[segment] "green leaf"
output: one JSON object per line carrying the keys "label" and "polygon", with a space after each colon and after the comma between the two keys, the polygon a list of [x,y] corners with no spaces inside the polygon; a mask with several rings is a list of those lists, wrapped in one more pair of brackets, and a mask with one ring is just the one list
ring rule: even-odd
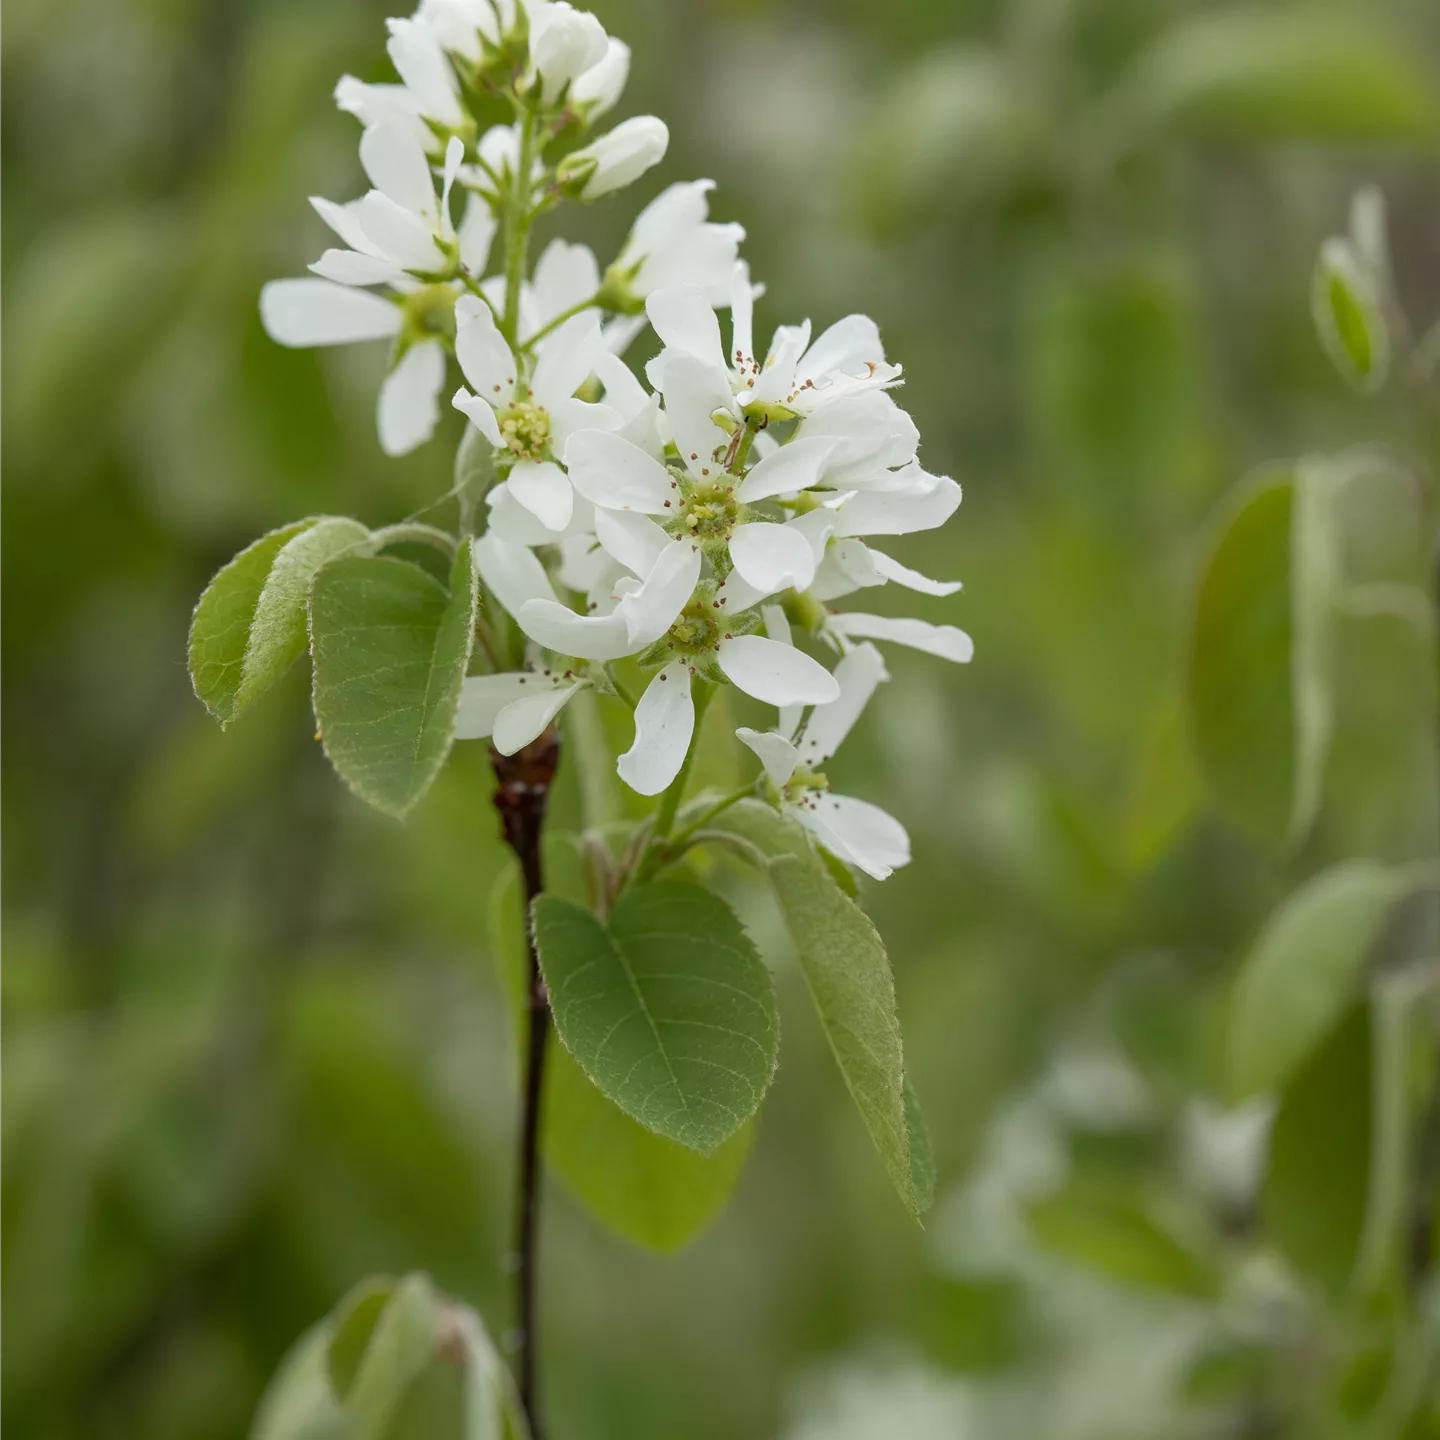
{"label": "green leaf", "polygon": [[1152,1218],[1134,1197],[1095,1192],[1094,1188],[1079,1182],[1026,1209],[1033,1233],[1042,1245],[1082,1268],[1094,1271],[1124,1286],[1206,1298],[1215,1294],[1215,1280],[1209,1267]]}
{"label": "green leaf", "polygon": [[[546,1160],[574,1196],[601,1224],[633,1243],[661,1252],[675,1251],[710,1223],[727,1201],[749,1154],[754,1123],[745,1125],[708,1157],[646,1129],[604,1096],[563,1046],[552,1047],[547,1061],[541,1142]],[[523,1033],[525,940],[518,868],[512,864],[498,881],[491,899],[491,936],[518,1035]],[[545,848],[546,891],[579,901],[586,895],[583,860],[570,837],[553,836]]]}
{"label": "green leaf", "polygon": [[930,1133],[908,1073],[903,1080],[903,1099],[909,1150],[910,1174],[917,1214],[924,1214],[933,1204],[936,1185],[935,1159]]}
{"label": "green leaf", "polygon": [[1290,583],[1294,486],[1290,474],[1271,472],[1240,488],[1229,504],[1201,578],[1190,636],[1186,685],[1190,739],[1210,795],[1226,815],[1260,840],[1277,847],[1290,835],[1295,771],[1291,669],[1293,618]]}
{"label": "green leaf", "polygon": [[1382,387],[1389,372],[1390,342],[1382,295],[1375,274],[1350,240],[1333,237],[1322,245],[1313,273],[1311,292],[1312,313],[1323,348],[1343,378],[1360,393],[1373,393]]}
{"label": "green leaf", "polygon": [[865,913],[837,888],[821,863],[813,856],[780,855],[769,860],[769,871],[813,1001],[844,1079],[891,1177],[908,1208],[919,1217],[922,1185],[913,1171],[909,1127],[904,1096],[904,1062],[893,980],[883,943]]}
{"label": "green leaf", "polygon": [[778,1019],[770,977],[734,914],[720,898],[694,885],[666,881],[627,890],[603,923],[582,907],[548,894],[536,898],[533,915],[534,933],[558,1033],[589,1076],[610,1099],[646,1127],[708,1156],[755,1114],[773,1075],[778,1043]]}
{"label": "green leaf", "polygon": [[374,1278],[361,1282],[342,1302],[335,1315],[326,1354],[326,1363],[331,1388],[336,1397],[344,1402],[350,1393],[380,1317],[395,1292],[395,1282],[389,1278]]}
{"label": "green leaf", "polygon": [[290,1351],[267,1388],[251,1430],[251,1440],[354,1440],[353,1422],[335,1396],[328,1377],[327,1356],[331,1339],[331,1323],[323,1320],[306,1332]]}
{"label": "green leaf", "polygon": [[310,595],[310,627],[314,666],[314,706],[320,734],[332,764],[355,794],[385,812],[402,818],[425,793],[450,751],[461,686],[471,654],[477,593],[468,545],[459,547],[449,592],[418,567],[386,556],[345,558],[329,565],[317,575]]}
{"label": "green leaf", "polygon": [[1363,968],[1391,908],[1404,891],[1403,879],[1393,870],[1367,858],[1337,865],[1312,879],[1286,901],[1270,919],[1240,969],[1231,1003],[1228,1032],[1230,1086],[1235,1099],[1282,1088],[1329,1034],[1358,996]]}
{"label": "green leaf", "polygon": [[1284,1091],[1271,1135],[1269,1162],[1261,1200],[1261,1215],[1268,1237],[1298,1270],[1319,1282],[1334,1299],[1342,1298],[1350,1287],[1367,1208],[1372,1128],[1371,1104],[1372,1052],[1368,1007],[1356,1004]]}
{"label": "green leaf", "polygon": [[1388,39],[1377,26],[1355,24],[1303,8],[1284,13],[1244,10],[1197,15],[1171,27],[1135,62],[1126,92],[1124,114],[1137,137],[1149,127],[1162,122],[1196,137],[1229,139],[1398,140],[1432,144],[1436,136],[1437,113],[1432,79],[1414,53]]}
{"label": "green leaf", "polygon": [[253,1433],[254,1440],[509,1440],[526,1435],[511,1382],[478,1315],[440,1294],[424,1274],[413,1274],[400,1281],[363,1281],[327,1319],[307,1333],[286,1359],[262,1402]]}
{"label": "green leaf", "polygon": [[1309,833],[1320,811],[1326,765],[1333,735],[1336,697],[1336,623],[1344,582],[1337,475],[1324,460],[1309,460],[1297,466],[1294,482],[1291,558],[1292,647],[1290,673],[1294,727],[1294,776],[1288,839],[1293,846]]}
{"label": "green leaf", "polygon": [[910,1124],[914,1101],[907,1111],[903,1052],[892,973],[882,940],[863,910],[838,887],[802,828],[760,801],[745,800],[729,808],[707,827],[736,837],[771,880],[818,1016],[849,1090],[902,1200],[917,1219],[924,1210],[925,1191],[933,1184],[933,1166],[926,1137],[913,1157]]}
{"label": "green leaf", "polygon": [[320,517],[277,530],[255,542],[219,572],[202,596],[193,617],[189,645],[191,674],[197,694],[223,725],[229,723],[282,676],[306,648],[306,598],[314,576],[326,563],[368,541],[369,532],[356,521],[339,517]]}
{"label": "green leaf", "polygon": [[1157,861],[1191,825],[1199,805],[1200,788],[1186,734],[1184,707],[1176,690],[1168,688],[1141,727],[1121,823],[1121,842],[1124,862],[1131,871],[1143,871]]}

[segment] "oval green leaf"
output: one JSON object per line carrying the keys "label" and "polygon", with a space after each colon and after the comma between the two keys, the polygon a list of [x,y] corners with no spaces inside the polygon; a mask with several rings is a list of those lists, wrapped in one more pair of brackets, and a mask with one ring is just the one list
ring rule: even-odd
{"label": "oval green leaf", "polygon": [[[591,1081],[564,1046],[552,1047],[548,1061],[543,1102],[542,1145],[546,1160],[580,1204],[601,1224],[632,1243],[666,1254],[686,1244],[715,1218],[730,1196],[747,1159],[754,1125],[745,1125],[707,1157],[645,1128],[610,1101]],[[517,868],[512,864],[496,885],[491,902],[491,939],[518,1035],[522,1033],[525,950],[522,897]],[[585,895],[583,862],[569,837],[556,836],[545,848],[546,890],[577,901]]]}
{"label": "oval green leaf", "polygon": [[1311,309],[1322,345],[1338,372],[1357,391],[1370,394],[1382,387],[1389,372],[1390,343],[1383,302],[1373,273],[1349,240],[1332,237],[1322,245],[1312,276]]}
{"label": "oval green leaf", "polygon": [[350,557],[331,563],[316,576],[310,595],[310,630],[314,669],[313,699],[320,737],[335,768],[356,795],[385,812],[402,818],[424,795],[450,751],[461,686],[468,666],[474,631],[476,588],[468,545],[459,547],[449,592],[421,568],[390,557]]}
{"label": "oval green leaf", "polygon": [[1228,1025],[1228,1059],[1231,1091],[1236,1099],[1282,1088],[1332,1031],[1358,996],[1363,968],[1392,906],[1404,891],[1403,881],[1395,871],[1372,860],[1358,859],[1333,867],[1309,881],[1280,907],[1268,922],[1241,968],[1234,989]]}
{"label": "oval green leaf", "polygon": [[1189,734],[1201,774],[1216,805],[1239,826],[1269,845],[1281,847],[1290,833],[1293,803],[1294,727],[1291,674],[1293,627],[1291,592],[1291,528],[1294,488],[1291,475],[1270,473],[1241,488],[1229,506],[1201,578],[1190,635],[1186,682]]}
{"label": "oval green leaf", "polygon": [[706,827],[738,840],[743,853],[762,865],[771,880],[817,1014],[847,1086],[897,1191],[914,1217],[922,1215],[933,1187],[933,1161],[923,1127],[912,1141],[912,1124],[919,1121],[918,1106],[907,1096],[903,1049],[893,979],[884,945],[873,924],[855,902],[839,888],[802,828],[760,801],[745,800],[729,808]]}
{"label": "oval green leaf", "polygon": [[582,907],[552,895],[538,896],[533,909],[534,933],[558,1033],[572,1055],[605,1095],[648,1129],[708,1156],[755,1114],[773,1075],[778,1045],[778,1018],[770,977],[733,912],[720,898],[692,884],[664,882],[627,890],[604,923]]}
{"label": "oval green leaf", "polygon": [[1315,1280],[1335,1299],[1341,1299],[1351,1287],[1366,1218],[1372,1143],[1372,1041],[1368,1007],[1356,1004],[1283,1092],[1271,1135],[1268,1167],[1261,1198],[1261,1216],[1267,1236],[1301,1273]]}

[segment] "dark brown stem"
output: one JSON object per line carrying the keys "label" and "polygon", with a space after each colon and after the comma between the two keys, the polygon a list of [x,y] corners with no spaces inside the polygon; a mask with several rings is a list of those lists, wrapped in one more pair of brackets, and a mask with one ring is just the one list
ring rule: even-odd
{"label": "dark brown stem", "polygon": [[530,920],[533,901],[543,891],[542,837],[549,792],[557,769],[560,748],[558,732],[552,728],[522,750],[507,758],[491,748],[490,759],[498,784],[493,803],[500,816],[504,838],[517,857],[523,876],[527,946],[526,1043],[517,1168],[515,1332],[516,1336],[516,1381],[532,1440],[543,1440],[537,1404],[537,1294],[540,1112],[550,1013]]}

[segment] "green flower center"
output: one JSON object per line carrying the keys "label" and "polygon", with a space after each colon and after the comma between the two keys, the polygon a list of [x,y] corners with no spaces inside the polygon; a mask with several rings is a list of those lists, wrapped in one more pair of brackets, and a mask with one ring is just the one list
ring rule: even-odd
{"label": "green flower center", "polygon": [[446,284],[436,284],[421,287],[407,294],[402,301],[402,338],[412,344],[439,338],[449,339],[455,335],[454,311],[456,296],[456,287]]}
{"label": "green flower center", "polygon": [[503,444],[521,460],[540,460],[548,453],[551,437],[550,419],[545,408],[527,401],[515,401],[497,413],[497,417]]}
{"label": "green flower center", "polygon": [[672,535],[700,541],[728,541],[738,519],[740,507],[734,496],[732,477],[683,486],[683,498],[678,502],[673,519],[669,519],[666,527]]}

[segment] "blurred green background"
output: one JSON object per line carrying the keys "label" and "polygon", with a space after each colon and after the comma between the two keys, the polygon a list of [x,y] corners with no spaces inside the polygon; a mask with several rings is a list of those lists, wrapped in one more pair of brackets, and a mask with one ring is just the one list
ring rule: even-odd
{"label": "blurred green background", "polygon": [[[595,0],[600,19],[636,52],[625,109],[668,119],[672,153],[637,189],[564,221],[610,259],[638,202],[676,178],[715,177],[714,218],[742,221],[768,325],[863,310],[879,319],[932,468],[962,480],[967,501],[946,531],[892,546],[904,561],[967,587],[919,612],[969,629],[978,657],[964,669],[905,653],[834,775],[841,789],[885,803],[912,831],[916,862],[865,895],[894,960],[909,1064],[935,1136],[940,1196],[926,1231],[907,1221],[852,1109],[761,896],[735,893],[777,969],[786,1032],[781,1070],[731,1208],[678,1257],[651,1256],[608,1234],[551,1184],[544,1231],[544,1368],[555,1437],[1117,1439],[1125,1437],[1370,1434],[1389,1342],[1271,1254],[1252,1205],[1260,1114],[1224,1115],[1215,1059],[1216,1012],[1235,962],[1270,908],[1304,876],[1339,856],[1403,859],[1435,850],[1434,693],[1425,644],[1401,623],[1357,622],[1341,633],[1344,694],[1321,824],[1301,853],[1277,857],[1206,808],[1186,752],[1177,699],[1194,580],[1220,498],[1257,464],[1376,438],[1411,443],[1397,405],[1351,399],[1316,346],[1307,308],[1312,257],[1366,178],[1388,195],[1400,291],[1422,327],[1440,311],[1440,9],[1430,0],[1208,5],[1188,0]],[[372,413],[382,349],[285,352],[260,331],[258,287],[318,255],[324,235],[304,196],[358,194],[357,127],[328,100],[340,73],[385,78],[380,0],[11,0],[4,30],[4,1330],[4,1419],[25,1440],[238,1438],[286,1346],[365,1273],[423,1268],[504,1328],[512,1108],[507,1027],[487,937],[488,898],[502,865],[482,748],[462,747],[407,827],[379,818],[343,792],[313,740],[304,673],[224,736],[191,695],[183,657],[189,611],[210,573],[260,531],[309,512],[349,513],[377,525],[420,509],[446,489],[461,418],[403,463],[379,455]],[[1375,487],[1358,508],[1363,562],[1376,576],[1412,574],[1424,558],[1403,486]],[[1108,1196],[1103,1225],[1061,1208],[1027,1229],[1025,1197],[1055,1191],[1055,1176],[1091,1177]]]}

